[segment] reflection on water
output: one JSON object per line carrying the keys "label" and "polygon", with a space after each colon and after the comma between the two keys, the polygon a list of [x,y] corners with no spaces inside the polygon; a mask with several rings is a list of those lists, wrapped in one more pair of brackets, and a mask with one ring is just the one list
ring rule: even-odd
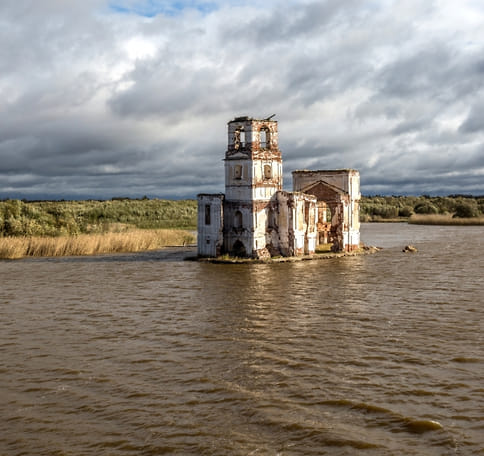
{"label": "reflection on water", "polygon": [[[269,265],[214,265],[182,261],[192,251],[170,250],[133,255],[0,262],[2,318],[0,322],[0,454],[157,455],[161,454],[226,455],[299,455],[322,454],[419,455],[476,454],[483,449],[483,302],[480,283],[483,227],[435,227],[363,224],[362,236],[366,243],[385,247],[376,255]],[[418,254],[402,254],[403,245],[416,244]]]}

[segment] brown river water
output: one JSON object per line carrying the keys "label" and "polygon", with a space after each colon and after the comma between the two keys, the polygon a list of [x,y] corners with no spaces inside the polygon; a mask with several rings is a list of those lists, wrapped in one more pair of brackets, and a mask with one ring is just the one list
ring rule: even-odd
{"label": "brown river water", "polygon": [[[363,224],[362,240],[385,248],[373,255],[279,264],[214,265],[182,260],[194,249],[171,249],[141,254],[0,261],[0,455],[393,455],[484,455],[484,298],[482,288],[484,265],[484,227],[434,227],[399,224]],[[419,253],[402,253],[402,247],[411,242]]]}

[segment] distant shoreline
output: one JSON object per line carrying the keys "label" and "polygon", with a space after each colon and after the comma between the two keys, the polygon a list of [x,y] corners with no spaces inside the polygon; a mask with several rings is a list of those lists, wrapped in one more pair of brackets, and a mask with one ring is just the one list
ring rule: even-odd
{"label": "distant shoreline", "polygon": [[484,225],[484,216],[478,217],[467,218],[453,217],[450,215],[431,214],[427,215],[419,214],[413,214],[408,220],[408,224],[429,225],[437,225],[460,226],[479,226]]}
{"label": "distant shoreline", "polygon": [[452,215],[434,214],[429,215],[423,214],[415,214],[409,217],[403,217],[386,219],[380,218],[374,218],[362,221],[359,223],[403,223],[420,225],[451,226],[479,226],[484,225],[484,217],[464,218],[453,218]]}

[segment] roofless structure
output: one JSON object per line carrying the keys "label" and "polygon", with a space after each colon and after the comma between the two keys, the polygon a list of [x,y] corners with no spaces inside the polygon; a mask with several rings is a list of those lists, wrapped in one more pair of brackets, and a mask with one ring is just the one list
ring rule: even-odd
{"label": "roofless structure", "polygon": [[258,258],[268,258],[272,256],[296,256],[315,253],[317,245],[331,243],[333,251],[351,251],[359,248],[360,239],[359,228],[359,207],[360,193],[359,172],[353,169],[305,171],[293,171],[293,192],[283,191],[282,156],[278,146],[278,124],[272,117],[265,119],[256,119],[248,117],[238,117],[228,123],[228,145],[225,155],[225,194],[198,194],[198,255],[208,257],[214,257],[226,253],[232,256]]}

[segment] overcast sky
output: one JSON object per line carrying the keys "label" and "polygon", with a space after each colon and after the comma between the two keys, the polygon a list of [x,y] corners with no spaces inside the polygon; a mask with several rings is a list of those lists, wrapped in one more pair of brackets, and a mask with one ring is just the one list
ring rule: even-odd
{"label": "overcast sky", "polygon": [[194,197],[201,192],[223,192],[223,160],[227,139],[227,122],[237,116],[266,117],[276,113],[285,174],[284,187],[290,191],[292,169],[359,169],[363,194],[484,194],[484,2],[480,0],[164,0],[0,0],[0,198],[109,198],[117,196],[175,198]]}

